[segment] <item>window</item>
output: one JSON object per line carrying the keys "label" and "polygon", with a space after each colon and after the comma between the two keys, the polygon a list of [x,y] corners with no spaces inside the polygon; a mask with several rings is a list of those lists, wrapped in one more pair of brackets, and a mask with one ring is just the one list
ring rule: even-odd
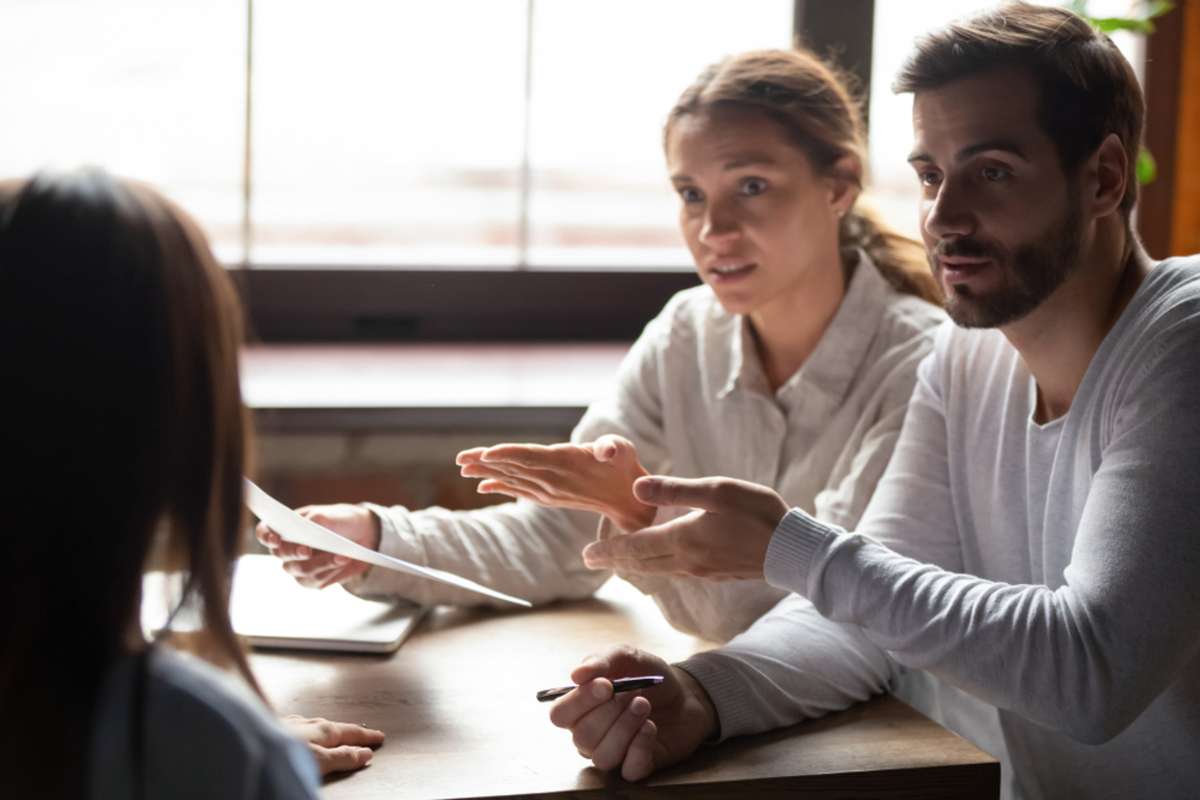
{"label": "window", "polygon": [[161,187],[202,221],[220,257],[235,264],[241,260],[241,241],[246,19],[244,3],[237,0],[207,0],[203,2],[164,2],[149,0],[93,3],[82,0],[5,0],[0,12],[0,100],[5,122],[0,127],[0,176],[23,176],[45,166],[70,167],[86,163],[102,165],[114,173],[143,179]]}
{"label": "window", "polygon": [[749,4],[718,0],[608,0],[604,3],[521,0],[446,0],[398,3],[375,0],[117,0],[100,4],[77,0],[8,0],[0,27],[0,72],[23,77],[0,84],[0,99],[9,119],[0,164],[4,174],[25,174],[45,164],[92,163],[157,184],[199,218],[226,263],[254,267],[606,268],[690,266],[675,228],[676,211],[661,159],[661,123],[673,100],[702,67],[728,53],[755,47],[786,47],[791,39],[792,1],[764,0]]}

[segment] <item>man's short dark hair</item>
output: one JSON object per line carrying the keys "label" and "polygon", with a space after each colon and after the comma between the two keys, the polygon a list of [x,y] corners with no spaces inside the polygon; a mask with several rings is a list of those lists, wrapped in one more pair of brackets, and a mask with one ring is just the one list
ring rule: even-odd
{"label": "man's short dark hair", "polygon": [[1092,154],[1108,134],[1115,133],[1123,143],[1128,161],[1126,190],[1119,208],[1127,221],[1137,198],[1136,162],[1142,140],[1145,112],[1144,99],[1133,69],[1108,36],[1068,9],[1017,2],[955,22],[921,37],[893,85],[893,92],[904,93],[935,89],[956,80],[1007,67],[1029,69],[1039,90],[1038,121],[1056,147],[1063,169],[1070,172]]}

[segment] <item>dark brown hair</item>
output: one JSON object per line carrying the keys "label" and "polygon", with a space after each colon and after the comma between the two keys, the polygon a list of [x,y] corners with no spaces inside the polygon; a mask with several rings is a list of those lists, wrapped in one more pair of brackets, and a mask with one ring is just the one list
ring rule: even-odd
{"label": "dark brown hair", "polygon": [[1064,170],[1071,172],[1096,150],[1106,135],[1115,134],[1122,140],[1128,162],[1125,193],[1120,208],[1127,222],[1137,198],[1136,162],[1142,140],[1145,112],[1144,99],[1134,71],[1109,37],[1068,9],[1017,2],[949,24],[920,38],[892,87],[896,93],[914,93],[937,88],[956,80],[1007,66],[1030,70],[1039,92],[1038,121],[1055,146]]}
{"label": "dark brown hair", "polygon": [[6,400],[1,449],[15,467],[5,481],[5,530],[0,540],[0,605],[6,618],[0,636],[0,685],[6,733],[0,742],[0,769],[7,779],[29,774],[41,796],[78,796],[86,785],[89,746],[101,680],[118,657],[141,648],[140,605],[142,572],[156,538],[188,573],[186,594],[200,601],[211,654],[232,665],[258,690],[227,616],[231,574],[243,531],[242,481],[249,430],[239,388],[240,309],[230,281],[190,217],[149,187],[86,170],[0,183],[0,374]]}
{"label": "dark brown hair", "polygon": [[[845,81],[833,68],[806,50],[760,50],[729,57],[706,68],[682,94],[669,113],[664,132],[664,144],[678,118],[726,108],[755,111],[780,125],[793,144],[806,155],[818,174],[831,175],[839,159],[849,155],[865,165],[865,136],[860,110]],[[842,219],[839,230],[840,247],[861,247],[869,254],[880,272],[896,289],[940,304],[941,295],[929,272],[923,245],[885,226],[875,214],[857,206]]]}

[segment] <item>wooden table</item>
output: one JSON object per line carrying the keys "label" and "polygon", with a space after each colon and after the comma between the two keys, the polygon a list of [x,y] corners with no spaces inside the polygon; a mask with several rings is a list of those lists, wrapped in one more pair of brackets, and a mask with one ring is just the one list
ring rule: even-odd
{"label": "wooden table", "polygon": [[590,767],[575,751],[568,733],[549,724],[546,705],[534,701],[536,689],[562,684],[579,659],[610,644],[631,643],[674,661],[711,645],[671,629],[650,600],[622,581],[612,580],[591,600],[515,612],[438,608],[396,653],[388,657],[256,653],[251,663],[278,711],[363,723],[386,731],[387,740],[367,769],[326,784],[328,798],[487,798],[521,796],[549,798],[622,797],[684,797],[929,798],[998,798],[999,766],[995,760],[892,697],[883,697],[829,717],[767,734],[728,741],[635,785]]}

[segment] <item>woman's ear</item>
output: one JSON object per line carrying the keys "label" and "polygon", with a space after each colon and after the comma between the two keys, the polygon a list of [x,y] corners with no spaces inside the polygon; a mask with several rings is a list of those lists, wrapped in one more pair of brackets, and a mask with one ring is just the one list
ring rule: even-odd
{"label": "woman's ear", "polygon": [[829,188],[829,202],[836,216],[843,217],[854,204],[861,190],[863,174],[863,167],[860,159],[853,155],[844,155],[835,161],[828,172],[826,180]]}

